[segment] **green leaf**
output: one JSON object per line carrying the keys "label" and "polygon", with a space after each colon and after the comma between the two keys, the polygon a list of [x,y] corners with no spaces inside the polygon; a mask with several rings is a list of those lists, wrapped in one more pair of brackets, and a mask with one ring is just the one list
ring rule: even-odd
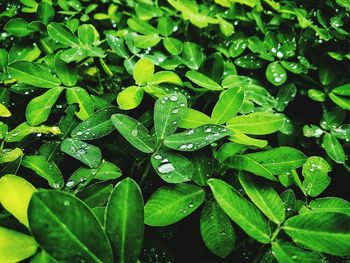
{"label": "green leaf", "polygon": [[96,30],[93,25],[89,24],[84,24],[78,27],[78,38],[81,43],[86,46],[88,46],[88,47],[93,45],[95,41],[95,30]]}
{"label": "green leaf", "polygon": [[255,135],[263,135],[273,133],[281,129],[286,119],[280,114],[276,114],[268,112],[258,112],[234,117],[227,121],[227,127],[234,131],[236,130],[242,133],[250,134]]}
{"label": "green leaf", "polygon": [[167,37],[171,35],[176,27],[176,23],[169,17],[164,17],[166,16],[162,17],[158,20],[158,26],[157,28],[159,32],[162,36]]}
{"label": "green leaf", "polygon": [[111,183],[107,182],[98,182],[88,186],[79,192],[77,193],[77,197],[80,199],[91,208],[101,207],[105,205],[106,204],[111,193],[113,189],[113,185]]}
{"label": "green leaf", "polygon": [[21,163],[21,165],[33,171],[38,175],[48,181],[49,185],[54,188],[62,188],[64,184],[62,173],[54,162],[48,162],[44,156],[30,156],[26,155],[23,159]]}
{"label": "green leaf", "polygon": [[291,263],[295,262],[306,263],[317,263],[322,262],[325,260],[316,252],[312,251],[308,251],[294,245],[293,244],[282,241],[272,242],[272,252],[275,257],[279,263]]}
{"label": "green leaf", "polygon": [[112,115],[118,112],[118,108],[112,106],[111,107],[107,107],[93,113],[89,118],[82,122],[77,125],[71,133],[72,137],[79,140],[92,140],[100,138],[105,136],[111,133],[115,128],[111,120]]}
{"label": "green leaf", "polygon": [[42,2],[38,5],[37,12],[37,16],[40,21],[46,25],[51,22],[54,16],[55,12],[54,8],[48,3],[46,2]]}
{"label": "green leaf", "polygon": [[146,48],[151,48],[158,44],[162,38],[158,36],[160,35],[154,34],[150,35],[136,35],[133,37],[134,43],[136,47],[145,49]]}
{"label": "green leaf", "polygon": [[[106,235],[98,220],[86,204],[70,194],[58,191],[40,190],[34,194],[30,202],[28,212],[30,229],[34,237],[40,246],[51,256],[60,262],[73,262],[78,261],[102,263],[103,262],[109,263],[113,262],[111,249]],[[93,233],[93,238],[91,238],[91,233]],[[46,228],[45,232],[41,231]]]}
{"label": "green leaf", "polygon": [[24,155],[23,151],[19,148],[14,148],[16,149],[3,149],[0,153],[0,163],[5,163],[12,162],[16,160],[20,157]]}
{"label": "green leaf", "polygon": [[346,97],[339,96],[332,92],[331,92],[329,93],[328,94],[329,98],[337,105],[342,108],[348,110],[350,110],[350,99]]}
{"label": "green leaf", "polygon": [[3,208],[9,212],[20,222],[27,227],[29,226],[27,212],[29,203],[32,196],[36,189],[34,186],[24,179],[18,176],[14,175],[5,175],[0,178],[0,202]]}
{"label": "green leaf", "polygon": [[0,227],[0,252],[1,250],[0,258],[0,262],[19,262],[28,258],[35,254],[37,250],[37,245],[33,237],[27,235],[13,230],[7,229],[3,227]]}
{"label": "green leaf", "polygon": [[220,139],[232,134],[232,132],[223,126],[219,125],[212,124],[208,124],[192,129],[179,133],[174,134],[166,137],[163,144],[169,148],[181,151],[194,151],[204,147]]}
{"label": "green leaf", "polygon": [[120,114],[113,114],[111,118],[112,123],[122,136],[132,145],[139,150],[146,153],[152,153],[155,149],[155,142],[147,129],[141,123],[134,119],[126,115]]}
{"label": "green leaf", "polygon": [[251,203],[242,197],[228,184],[221,180],[217,179],[211,179],[207,181],[209,186],[210,187],[215,199],[224,212],[237,224],[250,236],[259,242],[264,243],[269,243],[271,231],[267,221],[261,214],[257,208]]}
{"label": "green leaf", "polygon": [[55,57],[55,71],[57,75],[64,85],[69,86],[75,86],[78,80],[78,68],[72,63],[67,63],[61,59],[61,56],[62,52],[58,52]]}
{"label": "green leaf", "polygon": [[297,168],[303,165],[306,161],[306,157],[303,153],[296,149],[289,147],[280,147],[260,152],[241,155],[236,155],[229,157],[226,161],[227,165],[232,168],[244,170],[271,180],[276,180],[274,176],[288,172]]}
{"label": "green leaf", "polygon": [[276,61],[269,64],[266,70],[266,77],[269,82],[276,86],[279,86],[283,84],[287,79],[287,74],[285,70],[279,63],[279,62]]}
{"label": "green leaf", "polygon": [[7,134],[5,138],[6,143],[7,142],[18,142],[20,141],[27,136],[33,133],[43,134],[47,134],[51,133],[54,135],[62,134],[59,128],[55,126],[51,127],[42,125],[35,127],[30,126],[30,125],[25,122],[19,125],[14,129]]}
{"label": "green leaf", "polygon": [[4,28],[7,32],[17,37],[23,37],[29,35],[32,31],[28,29],[28,23],[25,19],[21,18],[14,18],[7,22]]}
{"label": "green leaf", "polygon": [[202,211],[200,219],[200,227],[201,235],[206,246],[211,252],[220,257],[223,258],[227,257],[233,250],[235,246],[236,239],[236,235],[234,231],[233,227],[229,219],[216,202],[208,201]]}
{"label": "green leaf", "polygon": [[180,77],[175,72],[169,71],[161,71],[154,74],[150,83],[153,85],[158,85],[163,83],[167,83],[176,85],[181,86],[183,85],[183,83]]}
{"label": "green leaf", "polygon": [[325,190],[329,184],[331,179],[328,174],[331,170],[330,165],[322,158],[317,156],[313,156],[308,158],[306,162],[303,166],[302,173],[305,179],[303,183],[304,189],[307,194],[313,197],[317,196]]}
{"label": "green leaf", "polygon": [[118,183],[111,194],[106,208],[105,219],[105,229],[111,243],[112,249],[115,255],[115,261],[120,262],[136,262],[141,251],[143,242],[144,222],[144,207],[142,193],[137,183],[130,178],[126,178]]}
{"label": "green leaf", "polygon": [[197,71],[189,70],[191,71],[187,71],[186,76],[188,78],[193,82],[199,86],[209,90],[222,90],[222,87],[217,83],[216,82],[205,75]]}
{"label": "green leaf", "polygon": [[297,242],[311,249],[337,256],[345,256],[350,255],[350,216],[341,213],[323,212],[316,213],[309,213],[298,215],[287,220],[283,227],[287,234],[292,238],[294,242]]}
{"label": "green leaf", "polygon": [[112,163],[105,161],[103,161],[102,165],[99,167],[97,172],[94,176],[94,179],[98,180],[107,181],[105,180],[115,179],[121,176],[122,174],[122,172],[119,167]]}
{"label": "green leaf", "polygon": [[71,87],[73,88],[68,88],[66,91],[66,96],[67,102],[69,105],[77,103],[79,106],[79,111],[75,113],[78,118],[84,121],[92,115],[94,111],[94,107],[91,98],[86,90],[82,88],[78,87]]}
{"label": "green leaf", "polygon": [[276,110],[283,112],[285,109],[288,105],[288,103],[292,101],[294,98],[297,92],[296,86],[293,84],[288,84],[279,88],[279,90],[277,96],[277,101]]}
{"label": "green leaf", "polygon": [[205,124],[208,124],[212,122],[211,118],[207,115],[199,111],[194,109],[188,108],[181,121],[179,125],[179,127],[188,129],[191,128],[196,128]]}
{"label": "green leaf", "polygon": [[244,94],[244,89],[240,87],[241,88],[234,88],[228,89],[228,90],[221,93],[219,99],[215,105],[211,115],[214,124],[222,124],[233,118],[239,111],[243,103],[245,95]]}
{"label": "green leaf", "polygon": [[335,107],[329,111],[327,111],[324,113],[320,122],[320,126],[324,129],[329,130],[336,128],[340,125],[341,125],[344,120],[346,116],[346,111],[338,107]]}
{"label": "green leaf", "polygon": [[54,88],[60,86],[61,83],[60,80],[53,76],[48,70],[38,63],[26,61],[17,61],[9,64],[8,69],[12,77],[20,82],[38,87],[45,88]]}
{"label": "green leaf", "polygon": [[29,124],[33,126],[34,126],[38,125],[47,120],[50,114],[52,108],[58,99],[64,88],[60,87],[55,87],[47,91],[43,94],[31,100],[28,104],[26,110],[26,118]]}
{"label": "green leaf", "polygon": [[277,224],[283,223],[285,219],[285,209],[282,201],[278,194],[272,186],[250,175],[241,172],[239,175],[239,180],[245,191],[254,204],[273,222]]}
{"label": "green leaf", "polygon": [[350,202],[341,198],[335,197],[326,197],[317,199],[312,200],[309,204],[310,209],[311,208],[310,212],[333,212],[342,213],[347,215],[350,216]]}
{"label": "green leaf", "polygon": [[193,175],[192,179],[197,185],[202,186],[206,185],[207,180],[212,176],[213,172],[213,168],[214,162],[213,157],[210,150],[200,150],[202,151],[197,151],[189,157],[189,159],[193,165],[194,169]]}
{"label": "green leaf", "polygon": [[182,55],[183,63],[188,67],[193,70],[198,70],[201,65],[204,61],[205,60],[205,56],[201,48],[198,44],[191,42],[184,42],[183,47]]}
{"label": "green leaf", "polygon": [[141,102],[143,98],[144,92],[143,88],[138,86],[130,86],[119,92],[117,98],[117,102],[120,109],[125,110],[130,110],[135,108],[140,105]]}
{"label": "green leaf", "polygon": [[63,140],[60,146],[61,151],[65,153],[82,162],[92,168],[96,167],[101,161],[102,158],[100,149],[96,146],[87,143],[74,139],[67,139]]}
{"label": "green leaf", "polygon": [[238,144],[245,145],[250,145],[255,146],[259,148],[263,148],[268,145],[268,141],[266,140],[262,140],[253,138],[248,136],[243,133],[239,132],[235,130],[235,133],[229,137],[229,140]]}
{"label": "green leaf", "polygon": [[333,89],[332,88],[332,93],[343,96],[350,96],[350,84],[346,84],[339,86]]}
{"label": "green leaf", "polygon": [[157,136],[158,140],[162,140],[169,135],[175,132],[184,115],[187,110],[187,102],[186,98],[183,94],[179,93],[172,93],[164,96],[158,99],[155,104],[154,113],[154,124],[155,132]]}
{"label": "green leaf", "polygon": [[172,152],[160,151],[153,154],[151,158],[151,162],[154,169],[157,173],[165,182],[170,183],[180,183],[190,181],[194,170],[192,163],[189,160],[182,156]]}
{"label": "green leaf", "polygon": [[52,22],[47,27],[47,31],[50,37],[54,40],[64,45],[72,47],[75,46],[79,45],[79,41],[78,39],[72,32],[68,27],[60,23]]}
{"label": "green leaf", "polygon": [[150,59],[146,58],[141,58],[135,65],[133,71],[133,77],[136,83],[137,84],[141,85],[145,84],[150,81],[154,73],[154,65],[152,61]]}
{"label": "green leaf", "polygon": [[0,103],[0,117],[9,117],[11,116],[11,112],[9,111],[7,107]]}
{"label": "green leaf", "polygon": [[172,55],[176,56],[180,54],[182,54],[181,53],[183,49],[183,45],[181,41],[175,38],[169,37],[165,37],[163,41],[164,48]]}
{"label": "green leaf", "polygon": [[121,38],[119,38],[111,34],[107,34],[106,37],[107,42],[108,44],[117,55],[123,58],[128,59],[129,57],[129,53],[126,48],[124,43]]}
{"label": "green leaf", "polygon": [[339,163],[344,163],[346,158],[345,155],[344,151],[342,146],[336,137],[332,134],[325,134],[323,138],[322,148],[323,147],[324,148],[328,155],[332,159],[336,162]]}
{"label": "green leaf", "polygon": [[204,190],[199,187],[193,185],[187,184],[182,183],[182,184],[171,185],[162,187],[152,194],[145,206],[145,224],[152,226],[165,226],[173,224],[181,220],[189,215],[195,211],[203,202],[205,197]]}

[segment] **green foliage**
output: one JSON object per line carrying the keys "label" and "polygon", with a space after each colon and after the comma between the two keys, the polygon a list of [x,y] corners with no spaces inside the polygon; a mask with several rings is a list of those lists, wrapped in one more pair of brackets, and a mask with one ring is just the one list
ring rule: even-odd
{"label": "green foliage", "polygon": [[21,0],[0,2],[0,114],[0,262],[94,262],[98,263],[173,262],[229,262],[348,262],[350,258],[350,203],[344,190],[350,170],[348,162],[350,131],[348,112],[350,108],[349,20],[350,4],[348,0],[305,1],[293,0],[217,0],[213,1],[179,0],[144,1]]}

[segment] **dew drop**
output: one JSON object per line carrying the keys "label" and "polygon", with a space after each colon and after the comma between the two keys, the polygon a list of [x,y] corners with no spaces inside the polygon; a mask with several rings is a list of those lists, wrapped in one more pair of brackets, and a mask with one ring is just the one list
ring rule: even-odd
{"label": "dew drop", "polygon": [[174,171],[175,169],[175,167],[170,163],[163,163],[165,164],[161,164],[158,168],[158,170],[157,168],[158,172],[163,173],[161,174],[166,174]]}

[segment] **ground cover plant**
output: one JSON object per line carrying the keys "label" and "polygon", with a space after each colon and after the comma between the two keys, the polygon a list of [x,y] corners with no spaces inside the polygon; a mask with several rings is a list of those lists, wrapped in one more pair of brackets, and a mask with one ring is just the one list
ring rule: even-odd
{"label": "ground cover plant", "polygon": [[290,0],[226,0],[204,1],[184,0],[95,0],[20,0],[0,2],[0,140],[0,262],[78,262],[82,263],[143,262],[350,262],[350,219],[349,186],[350,97],[349,0],[308,1]]}

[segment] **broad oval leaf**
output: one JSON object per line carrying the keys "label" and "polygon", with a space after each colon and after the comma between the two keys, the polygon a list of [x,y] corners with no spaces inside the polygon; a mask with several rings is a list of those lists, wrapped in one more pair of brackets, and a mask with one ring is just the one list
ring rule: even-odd
{"label": "broad oval leaf", "polygon": [[272,242],[272,252],[274,256],[279,263],[291,263],[295,262],[306,263],[317,263],[322,262],[325,260],[316,252],[312,251],[308,251],[294,245],[293,244],[282,241]]}
{"label": "broad oval leaf", "polygon": [[133,77],[136,83],[137,84],[142,85],[150,81],[154,73],[154,64],[150,59],[146,58],[141,58],[135,65],[133,71]]}
{"label": "broad oval leaf", "polygon": [[62,188],[64,184],[64,182],[62,174],[60,170],[54,162],[48,162],[44,156],[30,156],[26,155],[23,159],[21,163],[21,165],[33,171],[38,175],[48,181],[49,185],[54,188]]}
{"label": "broad oval leaf", "polygon": [[47,31],[50,37],[54,40],[64,45],[69,46],[75,46],[79,45],[79,41],[78,39],[72,32],[68,27],[60,23],[52,22],[47,27]]}
{"label": "broad oval leaf", "polygon": [[297,168],[303,165],[306,160],[306,156],[300,151],[296,149],[289,147],[280,147],[261,152],[247,154],[241,155],[237,155],[230,157],[226,160],[227,165],[232,168],[244,170],[271,180],[276,180],[274,176],[288,172]]}
{"label": "broad oval leaf", "polygon": [[62,52],[58,52],[55,57],[54,64],[56,73],[64,85],[69,86],[75,86],[78,80],[78,70],[77,66],[73,63],[67,63],[61,59],[61,56]]}
{"label": "broad oval leaf", "polygon": [[199,187],[192,185],[182,183],[184,184],[179,184],[166,186],[162,187],[152,194],[152,195],[146,203],[145,208],[145,224],[152,226],[165,226],[173,224],[181,220],[189,215],[197,209],[203,202],[205,197],[204,190]]}
{"label": "broad oval leaf", "polygon": [[266,77],[269,82],[276,86],[279,86],[283,84],[287,79],[287,74],[285,70],[280,64],[280,63],[276,61],[269,64],[266,70]]}
{"label": "broad oval leaf", "polygon": [[66,95],[67,103],[71,105],[77,103],[79,106],[79,111],[75,113],[78,118],[84,121],[92,115],[94,111],[94,107],[91,98],[89,94],[86,90],[79,87],[71,87],[73,88],[68,88],[66,91]]}
{"label": "broad oval leaf", "polygon": [[28,61],[16,61],[8,65],[8,70],[12,77],[22,83],[29,84],[37,87],[46,88],[54,88],[60,86],[61,83],[60,80],[55,77],[45,68],[41,65],[37,63]]}
{"label": "broad oval leaf", "polygon": [[155,149],[155,142],[151,135],[150,135],[148,130],[142,124],[136,120],[126,115],[120,114],[115,114],[111,116],[111,120],[113,124],[120,134],[132,145],[139,150],[146,153],[152,153]]}
{"label": "broad oval leaf", "polygon": [[216,202],[210,201],[206,203],[201,214],[200,221],[200,229],[202,238],[206,246],[211,252],[220,257],[223,258],[227,257],[233,250],[235,246],[236,239],[236,235],[233,228],[232,224],[229,219]]}
{"label": "broad oval leaf", "polygon": [[209,90],[222,90],[222,87],[216,82],[200,72],[191,70],[186,73],[186,77],[199,86]]}
{"label": "broad oval leaf", "polygon": [[118,112],[118,108],[111,106],[113,107],[107,107],[98,111],[93,114],[87,119],[76,126],[72,132],[71,135],[73,138],[81,140],[92,140],[100,138],[105,136],[111,133],[115,128],[111,120],[112,115]]}
{"label": "broad oval leaf", "polygon": [[[47,253],[60,262],[73,262],[80,261],[102,263],[100,262],[113,263],[112,252],[106,235],[101,225],[96,217],[88,207],[88,206],[74,196],[70,194],[58,191],[48,190],[40,190],[33,195],[29,205],[28,213],[30,229],[35,239],[38,243]],[[41,231],[46,228],[46,231]]]}
{"label": "broad oval leaf", "polygon": [[24,179],[18,176],[14,175],[6,175],[0,178],[0,202],[2,206],[23,224],[28,227],[28,219],[27,212],[29,203],[32,196],[36,189],[34,186]]}
{"label": "broad oval leaf", "polygon": [[312,209],[308,211],[315,212],[334,212],[346,214],[346,215],[350,216],[350,202],[344,199],[337,197],[325,197],[323,198],[319,198],[311,201],[309,205],[309,207]]}
{"label": "broad oval leaf", "polygon": [[151,160],[152,165],[154,169],[161,178],[165,181],[169,183],[180,183],[190,181],[192,177],[194,168],[191,162],[186,158],[181,155],[172,152],[160,151],[152,155]]}
{"label": "broad oval leaf", "polygon": [[0,262],[8,263],[13,262],[20,262],[25,259],[35,254],[37,250],[37,244],[33,237],[27,235],[13,230],[2,227],[0,227],[0,252],[1,250],[0,258]]}
{"label": "broad oval leaf", "polygon": [[179,127],[188,129],[191,128],[196,128],[205,124],[208,124],[212,122],[211,118],[209,116],[202,112],[194,109],[188,108],[181,121],[179,125]]}
{"label": "broad oval leaf", "polygon": [[350,216],[341,213],[323,212],[316,213],[306,213],[291,218],[287,220],[283,227],[286,232],[294,241],[314,250],[338,256],[346,256],[350,255]]}
{"label": "broad oval leaf", "polygon": [[187,102],[186,98],[183,94],[179,93],[172,93],[164,96],[158,99],[155,104],[154,113],[154,122],[155,132],[157,136],[158,140],[162,140],[169,135],[171,135],[177,128],[187,110]]}
{"label": "broad oval leaf", "polygon": [[243,103],[244,99],[244,89],[240,87],[241,88],[232,88],[228,90],[223,92],[220,95],[219,99],[215,105],[211,115],[214,124],[222,124],[226,122],[235,116],[239,111]]}
{"label": "broad oval leaf", "polygon": [[234,133],[223,126],[212,124],[208,124],[202,126],[179,133],[171,135],[165,138],[164,145],[169,148],[181,151],[194,151],[204,147],[220,139],[233,134]]}
{"label": "broad oval leaf", "polygon": [[331,170],[330,165],[321,157],[315,156],[311,156],[313,157],[309,157],[303,166],[302,173],[305,179],[303,183],[304,189],[307,194],[313,197],[317,196],[323,192],[329,184],[331,179],[328,174]]}
{"label": "broad oval leaf", "polygon": [[92,168],[96,167],[101,161],[102,158],[101,151],[98,147],[75,139],[67,139],[63,140],[60,146],[61,151],[62,151],[67,154],[80,161]]}
{"label": "broad oval leaf", "polygon": [[164,37],[163,44],[164,48],[172,55],[178,55],[182,52],[183,48],[183,44],[182,43],[179,39],[171,37],[166,37],[165,39]]}
{"label": "broad oval leaf", "polygon": [[262,216],[258,209],[251,203],[239,195],[230,185],[219,179],[211,179],[207,181],[209,186],[210,187],[215,199],[226,214],[237,224],[250,236],[256,240],[262,243],[269,243],[270,241],[271,230],[266,219]]}
{"label": "broad oval leaf", "polygon": [[112,249],[115,255],[115,262],[136,262],[142,248],[144,229],[144,207],[142,194],[140,189],[136,182],[130,178],[126,178],[117,184],[111,194],[106,208],[105,219],[105,229],[111,243]]}
{"label": "broad oval leaf", "polygon": [[239,180],[245,191],[254,204],[273,222],[277,224],[283,223],[285,219],[285,209],[282,201],[280,197],[274,188],[268,184],[258,179],[260,178],[253,178],[249,175],[241,172],[239,175]]}
{"label": "broad oval leaf", "polygon": [[136,86],[130,86],[119,92],[117,96],[117,102],[120,109],[125,110],[130,110],[135,108],[140,105],[141,102],[143,98],[144,93],[144,89],[142,87]]}
{"label": "broad oval leaf", "polygon": [[26,110],[26,118],[29,124],[33,126],[35,126],[44,122],[47,120],[50,114],[52,108],[58,99],[64,88],[60,87],[54,87],[47,91],[43,94],[31,100],[28,104]]}
{"label": "broad oval leaf", "polygon": [[344,150],[342,146],[336,137],[332,134],[327,133],[327,134],[324,135],[323,140],[322,147],[324,148],[328,155],[332,159],[337,163],[344,163],[346,158],[345,155]]}
{"label": "broad oval leaf", "polygon": [[240,131],[238,132],[254,135],[264,135],[276,132],[284,125],[285,119],[281,114],[276,114],[268,112],[258,112],[249,114],[237,116],[227,121],[227,126],[229,129]]}
{"label": "broad oval leaf", "polygon": [[204,61],[205,60],[205,56],[201,48],[198,44],[191,42],[185,42],[183,44],[182,59],[186,66],[193,70],[198,70],[201,65]]}

